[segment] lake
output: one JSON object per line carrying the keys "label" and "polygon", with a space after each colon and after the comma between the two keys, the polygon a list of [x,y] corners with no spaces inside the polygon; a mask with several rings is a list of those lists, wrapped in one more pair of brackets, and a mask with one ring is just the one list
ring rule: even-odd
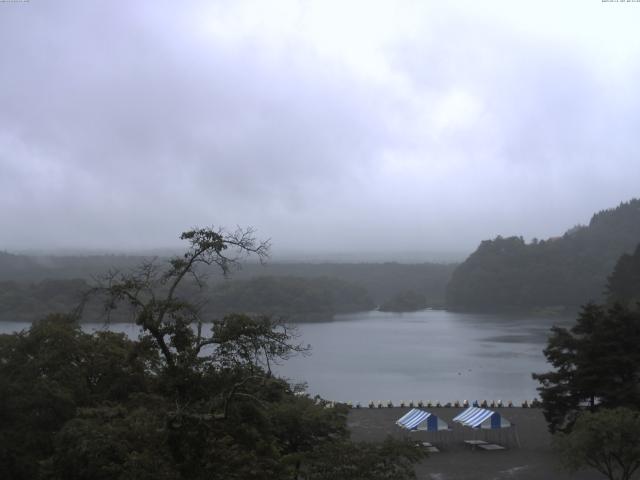
{"label": "lake", "polygon": [[[531,373],[548,371],[549,367],[542,353],[550,327],[555,323],[567,325],[572,319],[552,317],[463,313],[434,310],[409,313],[366,312],[338,316],[332,321],[298,325],[299,342],[312,345],[311,355],[296,357],[277,367],[278,373],[294,382],[307,382],[309,392],[331,400],[367,403],[371,401],[429,401],[496,400],[519,402],[537,397],[537,383],[532,380]],[[0,322],[0,332],[5,333],[28,328],[28,322]],[[110,329],[124,332],[133,337],[137,337],[137,327],[129,324],[113,324]],[[83,328],[88,331],[104,328],[104,324],[84,324]]]}

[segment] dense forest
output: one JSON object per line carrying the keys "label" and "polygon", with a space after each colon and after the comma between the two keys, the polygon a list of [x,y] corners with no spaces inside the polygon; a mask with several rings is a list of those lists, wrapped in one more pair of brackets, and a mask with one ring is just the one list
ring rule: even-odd
{"label": "dense forest", "polygon": [[[376,304],[381,304],[400,292],[412,289],[424,293],[428,301],[437,303],[444,300],[446,285],[457,264],[424,263],[410,264],[392,262],[380,263],[322,263],[270,262],[263,264],[255,262],[245,262],[240,270],[233,272],[233,279],[246,280],[256,277],[267,276],[278,277],[283,276],[309,278],[318,277],[328,277],[342,280],[363,286]],[[89,280],[110,270],[127,271],[151,257],[120,255],[90,255],[86,256],[22,255],[0,252],[0,281],[14,281],[22,284],[61,279],[82,279]],[[210,283],[215,283],[223,280],[219,272],[211,269],[208,273]],[[157,259],[162,262],[162,256]]]}
{"label": "dense forest", "polygon": [[343,280],[326,277],[305,278],[301,277],[283,276],[281,277],[255,277],[249,280],[241,280],[217,283],[211,290],[208,305],[213,313],[222,314],[240,311],[273,315],[293,316],[300,320],[308,320],[316,316],[324,318],[339,313],[346,313],[373,309],[375,305],[364,288]]}
{"label": "dense forest", "polygon": [[619,303],[623,306],[633,310],[640,307],[640,243],[633,254],[625,254],[621,256],[608,280],[607,291],[607,299],[609,304]]}
{"label": "dense forest", "polygon": [[[374,309],[378,305],[386,303],[404,291],[416,291],[428,305],[442,305],[444,301],[445,287],[456,265],[383,263],[379,264],[301,263],[268,263],[264,265],[256,262],[244,264],[242,269],[233,272],[233,279],[224,278],[216,270],[203,272],[207,287],[203,290],[185,281],[182,292],[208,315],[223,315],[231,311],[256,312],[285,316],[297,321],[305,321],[329,318],[335,314]],[[106,255],[66,257],[52,256],[41,257],[0,253],[0,321],[29,321],[42,317],[50,312],[68,312],[77,305],[83,292],[87,291],[99,277],[109,271],[128,271],[149,258],[137,256]],[[95,308],[85,314],[85,320],[102,321],[102,312]],[[126,321],[130,319],[125,311],[119,310],[111,315],[111,321]]]}
{"label": "dense forest", "polygon": [[445,298],[446,286],[457,264],[423,263],[412,264],[391,262],[381,263],[277,263],[273,262],[262,266],[255,264],[245,264],[239,272],[234,273],[234,279],[245,279],[261,275],[278,276],[315,277],[328,277],[342,280],[364,287],[376,305],[380,305],[403,291],[413,290],[424,295],[428,304],[442,304]]}
{"label": "dense forest", "polygon": [[137,341],[113,332],[83,333],[79,324],[81,309],[74,315],[50,315],[33,323],[27,331],[0,336],[0,447],[0,479],[95,480],[126,479],[144,480],[271,479],[331,480],[337,478],[360,480],[415,478],[413,464],[426,455],[414,442],[389,440],[375,444],[350,442],[346,419],[347,408],[307,394],[303,385],[292,385],[272,373],[271,365],[309,350],[298,342],[290,326],[266,315],[230,314],[206,326],[196,306],[178,292],[187,278],[199,278],[201,265],[214,265],[227,274],[236,260],[227,253],[228,244],[261,258],[265,256],[267,247],[247,234],[227,235],[204,228],[183,233],[190,246],[184,255],[173,257],[159,266],[144,263],[127,274],[112,274],[89,294],[87,300],[105,301],[109,309],[127,305],[141,331]]}
{"label": "dense forest", "polygon": [[[232,280],[216,283],[201,290],[192,282],[188,282],[180,289],[180,293],[197,305],[202,315],[219,316],[232,312],[261,313],[285,317],[295,321],[326,320],[339,313],[347,313],[374,309],[375,305],[364,288],[342,280],[324,277],[312,278],[290,277],[256,277],[249,280]],[[0,320],[11,321],[30,321],[43,317],[49,312],[71,312],[81,303],[83,292],[91,290],[91,284],[83,280],[71,280],[50,280],[29,284],[6,281],[0,282]],[[94,305],[85,308],[85,321],[104,321],[106,312]],[[110,313],[109,320],[117,322],[132,321],[126,307]]]}
{"label": "dense forest", "polygon": [[89,290],[89,285],[85,280],[77,279],[65,280],[60,279],[56,280],[45,280],[35,283],[8,281],[0,281],[0,321],[30,321],[42,318],[51,312],[67,312],[77,307],[81,300],[83,292]]}
{"label": "dense forest", "polygon": [[13,281],[21,283],[38,282],[45,280],[60,280],[83,279],[88,280],[109,270],[124,270],[132,268],[144,261],[146,257],[133,255],[78,255],[74,256],[68,255],[35,255],[13,254],[5,251],[0,253],[0,281]]}
{"label": "dense forest", "polygon": [[[639,261],[630,254],[640,243],[640,200],[635,199],[594,215],[587,226],[575,226],[560,237],[525,242],[522,237],[500,237],[484,241],[462,264],[338,263],[246,263],[229,281],[214,270],[208,272],[206,290],[199,292],[197,303],[209,314],[222,315],[231,311],[262,312],[291,317],[298,321],[324,319],[335,314],[371,309],[378,305],[384,310],[403,311],[415,310],[426,306],[439,307],[446,303],[448,308],[478,310],[510,308],[574,308],[588,301],[602,302],[605,298],[607,277],[617,268],[611,285],[624,284],[633,290],[634,280],[625,277],[629,262]],[[32,320],[52,311],[68,311],[76,305],[82,292],[88,289],[96,277],[110,270],[127,271],[147,258],[139,256],[107,255],[77,256],[27,256],[0,252],[0,320]],[[615,262],[624,254],[618,267]]]}
{"label": "dense forest", "polygon": [[567,231],[562,237],[538,240],[526,243],[522,237],[497,238],[483,241],[475,252],[455,270],[447,287],[447,304],[449,308],[470,309],[576,307],[589,301],[601,302],[604,298],[606,282],[620,256],[634,251],[640,242],[640,200],[634,199],[612,209],[601,211],[593,216],[588,226],[577,226]]}

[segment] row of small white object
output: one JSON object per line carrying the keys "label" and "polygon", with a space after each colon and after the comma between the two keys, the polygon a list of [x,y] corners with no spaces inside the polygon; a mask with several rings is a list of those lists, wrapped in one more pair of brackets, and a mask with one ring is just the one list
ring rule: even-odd
{"label": "row of small white object", "polygon": [[[411,401],[407,402],[402,401],[396,405],[390,400],[385,402],[381,401],[371,401],[367,404],[368,408],[382,408],[407,407],[412,408],[416,407],[425,408],[468,408],[470,405],[468,401],[458,402],[448,402],[444,404],[440,402],[422,401],[415,402]],[[481,402],[474,402],[473,406],[485,408],[490,408],[517,407],[514,403],[510,401],[505,404],[500,400],[489,402],[485,401]],[[525,400],[521,405],[522,408],[527,408],[534,407],[539,405],[539,401],[535,399],[531,402]],[[345,402],[351,408],[365,408],[360,402]],[[333,407],[341,402],[329,402],[326,404],[327,408]]]}

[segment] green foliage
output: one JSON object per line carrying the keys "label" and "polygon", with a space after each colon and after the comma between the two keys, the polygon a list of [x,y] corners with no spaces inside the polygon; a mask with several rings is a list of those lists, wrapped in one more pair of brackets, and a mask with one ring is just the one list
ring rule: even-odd
{"label": "green foliage", "polygon": [[54,479],[168,478],[288,478],[295,467],[292,457],[302,461],[304,453],[323,442],[346,438],[346,411],[342,408],[325,408],[325,402],[294,393],[287,383],[275,378],[261,367],[265,358],[286,357],[296,348],[288,345],[289,337],[264,318],[253,321],[245,315],[226,317],[212,332],[211,344],[215,349],[190,363],[181,362],[171,367],[161,355],[156,343],[145,337],[138,341],[127,340],[123,335],[101,332],[90,334],[83,333],[72,319],[54,316],[36,324],[27,332],[0,336],[0,384],[3,394],[0,398],[0,477],[20,480],[40,477]]}
{"label": "green foliage", "polygon": [[[295,334],[285,325],[266,316],[227,315],[206,332],[198,309],[182,295],[180,287],[187,277],[202,286],[200,266],[216,265],[226,274],[245,253],[266,254],[265,245],[255,242],[250,230],[231,233],[198,228],[181,236],[190,243],[186,254],[170,259],[165,267],[146,261],[129,274],[110,273],[89,294],[87,301],[97,296],[109,310],[127,304],[142,332],[136,342],[122,335],[105,332],[90,334],[82,332],[75,317],[55,315],[33,325],[27,332],[0,336],[0,478],[61,480],[118,479],[215,480],[292,479],[299,473],[312,476],[321,465],[315,454],[323,449],[340,451],[343,468],[353,465],[372,473],[368,478],[383,478],[379,472],[397,472],[396,478],[406,478],[418,456],[386,444],[366,451],[347,442],[346,407],[331,408],[319,398],[312,399],[272,374],[270,366],[308,348],[295,343]],[[375,468],[368,465],[375,458]]]}
{"label": "green foliage", "polygon": [[602,409],[595,413],[585,412],[579,416],[570,434],[560,434],[556,439],[556,446],[560,452],[565,467],[574,472],[587,466],[594,468],[611,480],[629,480],[640,466],[640,412],[624,408],[610,409]]}
{"label": "green foliage", "polygon": [[39,462],[53,454],[55,435],[66,423],[74,418],[80,408],[102,403],[127,402],[132,392],[145,392],[152,388],[158,359],[156,352],[143,342],[135,343],[128,340],[123,335],[105,332],[94,335],[83,334],[74,319],[62,316],[52,316],[34,324],[28,332],[0,336],[0,447],[0,452],[7,457],[0,460],[0,478],[36,479]]}
{"label": "green foliage", "polygon": [[279,277],[263,277],[242,281],[235,281],[220,283],[214,286],[210,294],[210,309],[217,313],[225,313],[241,311],[251,313],[263,312],[273,315],[291,315],[297,319],[316,314],[322,314],[329,317],[333,314],[369,310],[375,307],[365,289],[348,282],[328,277],[305,278],[285,276]]}
{"label": "green foliage", "polygon": [[475,252],[455,270],[447,288],[447,306],[455,308],[492,309],[508,307],[519,308],[530,308],[556,306],[566,306],[575,307],[589,301],[600,301],[605,287],[606,279],[621,255],[634,249],[640,240],[640,199],[634,199],[615,208],[595,214],[587,227],[574,227],[561,237],[527,243],[520,237],[514,237],[483,241]]}
{"label": "green foliage", "polygon": [[55,437],[55,454],[43,464],[42,477],[49,478],[99,480],[124,479],[161,479],[166,480],[179,478],[179,474],[170,460],[171,455],[166,442],[167,433],[164,418],[156,412],[144,407],[126,409],[121,406],[105,406],[81,410],[76,417],[67,422]]}
{"label": "green foliage", "polygon": [[[236,312],[257,313],[291,317],[297,321],[318,318],[326,319],[335,314],[370,310],[375,306],[365,289],[349,282],[333,278],[323,277],[308,278],[284,276],[280,277],[267,277],[263,276],[244,280],[227,280],[207,286],[189,277],[180,285],[179,293],[184,300],[191,304],[203,303],[201,311],[204,315],[213,316]],[[68,312],[77,306],[83,292],[89,289],[89,284],[83,280],[48,280],[35,284],[25,284],[13,282],[0,282],[0,318],[14,321],[41,318],[49,312]],[[131,321],[130,313],[126,308],[111,312],[111,321]],[[90,305],[93,310],[85,313],[85,318],[100,319],[103,312]],[[172,269],[184,265],[184,258],[173,259]],[[130,279],[128,286],[140,285],[139,280]],[[147,268],[155,268],[156,262],[146,262]],[[206,274],[197,279],[203,283]],[[158,278],[156,287],[163,287]]]}
{"label": "green foliage", "polygon": [[[232,281],[220,279],[217,263],[213,262],[212,268],[200,263],[200,279],[208,278],[209,286],[202,291],[195,278],[187,277],[180,285],[183,297],[195,304],[204,304],[203,311],[206,315],[223,315],[230,312],[263,313],[293,317],[297,321],[325,319],[335,313],[344,313],[370,309],[400,292],[412,290],[424,292],[431,304],[443,305],[444,301],[445,287],[456,265],[428,264],[375,263],[271,263],[263,266],[257,262],[243,264],[242,270],[236,271]],[[108,270],[128,271],[141,265],[160,262],[151,258],[111,255],[76,257],[30,257],[0,252],[0,320],[19,321],[31,321],[52,312],[68,312],[77,305],[79,294],[89,288],[87,281]],[[111,321],[130,321],[128,313],[121,308],[111,314]],[[101,310],[94,307],[92,311],[85,308],[84,319],[100,319]],[[174,262],[183,262],[183,258],[173,258]],[[234,264],[227,265],[233,269]]]}
{"label": "green foliage", "polygon": [[635,251],[632,255],[626,254],[622,255],[616,264],[612,274],[608,277],[607,297],[610,304],[619,303],[631,309],[637,308],[640,304],[640,244],[638,244]]}
{"label": "green foliage", "polygon": [[431,301],[443,303],[445,295],[445,287],[456,265],[431,263],[409,264],[391,262],[385,263],[268,263],[265,268],[250,264],[244,265],[242,270],[235,276],[239,280],[245,280],[259,276],[313,278],[324,277],[341,281],[364,288],[375,304],[380,304],[400,292],[410,290],[423,292]]}
{"label": "green foliage", "polygon": [[310,456],[309,468],[303,470],[300,478],[304,480],[331,480],[335,479],[348,480],[407,480],[415,478],[413,464],[426,457],[426,452],[412,441],[400,441],[389,438],[384,443],[369,443],[337,442],[327,443],[314,450]]}
{"label": "green foliage", "polygon": [[544,412],[551,431],[570,429],[578,415],[583,409],[612,408],[620,406],[640,408],[640,317],[640,312],[633,312],[618,306],[607,310],[591,303],[583,308],[575,325],[570,329],[554,327],[544,354],[555,371],[532,376],[542,384],[539,388]]}
{"label": "green foliage", "polygon": [[85,281],[79,279],[61,280],[44,280],[37,283],[20,283],[13,281],[0,281],[0,319],[16,321],[25,320],[30,321],[36,318],[42,318],[51,312],[65,312],[70,310],[80,302],[82,292],[87,290],[89,286]]}

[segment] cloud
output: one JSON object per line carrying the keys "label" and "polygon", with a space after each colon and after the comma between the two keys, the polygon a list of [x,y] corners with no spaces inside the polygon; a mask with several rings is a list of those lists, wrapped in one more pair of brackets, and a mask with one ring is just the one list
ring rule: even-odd
{"label": "cloud", "polygon": [[4,49],[1,61],[8,67],[0,79],[0,199],[4,206],[0,246],[11,249],[68,247],[139,248],[169,245],[181,230],[197,224],[254,225],[282,251],[374,251],[471,250],[481,239],[499,234],[554,235],[601,209],[638,194],[634,180],[640,177],[635,127],[640,119],[640,97],[635,90],[640,72],[640,48],[629,42],[640,8],[614,11],[606,4],[540,2],[523,13],[505,2],[458,2],[454,5],[383,2],[134,2],[128,3],[59,1],[0,6],[0,41],[20,48]]}

